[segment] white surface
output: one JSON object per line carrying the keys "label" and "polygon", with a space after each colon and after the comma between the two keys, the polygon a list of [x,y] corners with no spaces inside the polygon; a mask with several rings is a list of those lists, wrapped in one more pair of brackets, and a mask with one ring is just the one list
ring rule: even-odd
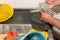
{"label": "white surface", "polygon": [[43,2],[44,1],[46,0],[0,0],[0,3],[6,3],[10,4],[15,8],[26,8],[24,9],[29,8],[27,9],[32,8],[33,8],[33,9],[38,7],[39,3]]}

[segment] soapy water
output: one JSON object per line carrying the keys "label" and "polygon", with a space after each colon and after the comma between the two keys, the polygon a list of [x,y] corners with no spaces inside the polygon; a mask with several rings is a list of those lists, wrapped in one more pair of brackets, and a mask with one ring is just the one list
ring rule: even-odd
{"label": "soapy water", "polygon": [[36,36],[36,35],[29,40],[41,40],[41,38]]}
{"label": "soapy water", "polygon": [[32,37],[28,37],[23,40],[42,40],[42,38],[38,35],[39,36],[35,35],[29,35]]}

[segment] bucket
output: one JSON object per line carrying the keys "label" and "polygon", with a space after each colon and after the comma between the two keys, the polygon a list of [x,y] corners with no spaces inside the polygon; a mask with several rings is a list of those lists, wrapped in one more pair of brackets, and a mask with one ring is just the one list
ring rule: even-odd
{"label": "bucket", "polygon": [[38,32],[30,32],[22,36],[17,37],[16,40],[46,40],[46,39],[42,33]]}
{"label": "bucket", "polygon": [[3,22],[9,19],[13,16],[14,11],[13,7],[9,4],[5,3],[1,3],[0,6],[0,22]]}

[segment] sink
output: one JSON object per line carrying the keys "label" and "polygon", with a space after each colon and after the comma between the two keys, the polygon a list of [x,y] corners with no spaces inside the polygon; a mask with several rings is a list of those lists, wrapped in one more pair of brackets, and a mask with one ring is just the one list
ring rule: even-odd
{"label": "sink", "polygon": [[29,9],[25,10],[26,9],[15,9],[15,11],[13,17],[6,21],[1,23],[0,24],[30,24],[30,19],[31,15]]}

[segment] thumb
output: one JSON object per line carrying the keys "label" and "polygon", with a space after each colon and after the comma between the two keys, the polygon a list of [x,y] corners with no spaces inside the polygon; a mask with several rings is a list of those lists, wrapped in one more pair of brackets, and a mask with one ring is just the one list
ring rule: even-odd
{"label": "thumb", "polygon": [[46,13],[47,12],[41,12],[42,15]]}
{"label": "thumb", "polygon": [[39,19],[44,20],[42,18]]}
{"label": "thumb", "polygon": [[54,6],[54,4],[52,0],[46,0],[47,5],[48,3],[49,8],[53,8]]}

